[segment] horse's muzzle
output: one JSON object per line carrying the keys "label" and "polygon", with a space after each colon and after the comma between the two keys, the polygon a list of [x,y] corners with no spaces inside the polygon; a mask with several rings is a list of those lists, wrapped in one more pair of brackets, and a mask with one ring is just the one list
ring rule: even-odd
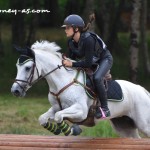
{"label": "horse's muzzle", "polygon": [[26,92],[18,86],[13,85],[11,89],[11,92],[14,96],[19,97],[24,97],[26,94]]}

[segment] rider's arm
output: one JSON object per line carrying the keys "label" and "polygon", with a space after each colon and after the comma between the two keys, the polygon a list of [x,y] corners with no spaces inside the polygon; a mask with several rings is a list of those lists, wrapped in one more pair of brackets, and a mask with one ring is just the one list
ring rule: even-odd
{"label": "rider's arm", "polygon": [[75,62],[72,63],[72,67],[77,67],[86,68],[90,68],[92,66],[93,60],[94,51],[95,43],[94,39],[90,36],[88,37],[85,39],[84,39],[82,48],[81,49],[81,50],[84,54],[84,58],[82,60]]}

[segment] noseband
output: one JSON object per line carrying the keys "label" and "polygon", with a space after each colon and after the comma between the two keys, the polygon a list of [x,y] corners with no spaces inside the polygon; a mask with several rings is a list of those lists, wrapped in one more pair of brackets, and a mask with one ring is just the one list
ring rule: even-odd
{"label": "noseband", "polygon": [[[28,78],[29,79],[25,80],[15,79],[15,83],[17,83],[23,90],[24,92],[25,90],[27,86],[27,85],[32,86],[32,82],[34,74],[35,68],[36,68],[38,76],[39,79],[39,73],[35,63],[34,63],[32,68],[31,73]],[[22,82],[27,84],[24,86],[23,86],[18,82]]]}

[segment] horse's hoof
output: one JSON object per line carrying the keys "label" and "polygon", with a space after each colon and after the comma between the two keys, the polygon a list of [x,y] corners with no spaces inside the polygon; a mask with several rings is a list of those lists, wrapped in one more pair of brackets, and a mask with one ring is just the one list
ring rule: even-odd
{"label": "horse's hoof", "polygon": [[57,129],[54,133],[55,135],[59,135],[61,133],[61,129]]}
{"label": "horse's hoof", "polygon": [[78,134],[79,136],[82,131],[82,129],[78,126],[80,125],[74,124],[73,124],[71,128],[72,129],[73,129],[72,135],[77,136]]}

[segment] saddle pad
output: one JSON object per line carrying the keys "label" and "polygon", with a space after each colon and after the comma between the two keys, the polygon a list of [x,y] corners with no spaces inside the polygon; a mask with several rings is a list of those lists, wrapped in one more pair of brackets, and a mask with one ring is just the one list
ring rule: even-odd
{"label": "saddle pad", "polygon": [[[123,95],[122,90],[119,84],[114,80],[108,80],[107,83],[107,88],[106,86],[107,90],[107,97],[108,101],[114,101],[118,102],[123,101]],[[92,83],[88,76],[87,77],[84,71],[84,85],[89,86],[87,87],[91,88],[91,90],[95,91],[94,85]],[[85,90],[88,96],[93,99],[93,95],[90,91],[86,90]]]}
{"label": "saddle pad", "polygon": [[123,95],[122,90],[119,84],[114,80],[111,80],[107,82],[108,84],[107,96],[109,101],[123,101]]}

